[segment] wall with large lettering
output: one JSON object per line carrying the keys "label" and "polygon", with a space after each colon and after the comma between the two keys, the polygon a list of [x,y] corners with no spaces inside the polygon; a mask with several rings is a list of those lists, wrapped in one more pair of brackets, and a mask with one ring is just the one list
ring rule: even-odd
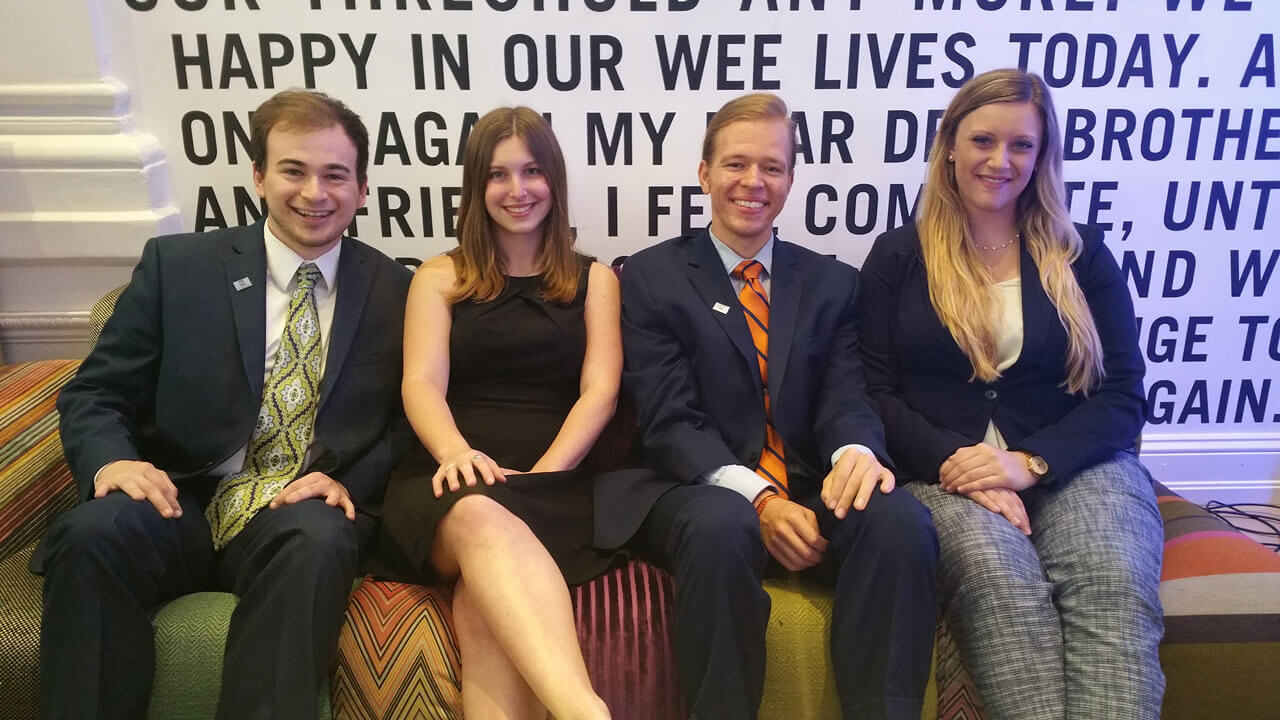
{"label": "wall with large lettering", "polygon": [[878,233],[907,221],[916,209],[932,136],[948,99],[965,80],[987,69],[1016,65],[1041,74],[1052,89],[1064,135],[1067,183],[1073,218],[1103,227],[1136,301],[1150,406],[1143,453],[1158,475],[1188,489],[1269,499],[1280,496],[1280,103],[1275,38],[1280,12],[1271,0],[260,0],[116,0],[91,4],[105,74],[128,87],[132,123],[162,147],[180,229],[203,229],[250,222],[263,212],[249,184],[248,112],[278,88],[315,87],[347,100],[366,120],[373,140],[368,201],[353,230],[391,255],[421,257],[447,250],[454,242],[461,150],[475,118],[497,105],[526,104],[549,116],[569,160],[572,212],[582,249],[607,260],[707,223],[710,209],[695,180],[699,146],[707,116],[726,100],[745,91],[772,90],[789,101],[800,128],[800,156],[792,195],[778,221],[780,236],[858,265]]}

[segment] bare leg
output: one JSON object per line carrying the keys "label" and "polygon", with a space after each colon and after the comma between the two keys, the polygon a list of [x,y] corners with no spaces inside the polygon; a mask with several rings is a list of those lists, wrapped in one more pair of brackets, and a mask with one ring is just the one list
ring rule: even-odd
{"label": "bare leg", "polygon": [[453,598],[453,615],[461,653],[461,669],[463,717],[490,718],[496,720],[545,719],[547,711],[493,636],[469,593],[465,579],[457,580]]}
{"label": "bare leg", "polygon": [[[467,687],[493,696],[510,688],[509,671],[499,666],[510,664],[557,720],[593,720],[610,717],[608,709],[592,688],[578,642],[568,590],[556,564],[526,524],[497,503],[484,496],[474,495],[459,500],[439,524],[431,551],[433,566],[445,577],[473,578],[461,586],[470,640],[481,639],[479,663],[496,654],[483,648],[483,635],[489,635],[509,661],[464,672],[464,706],[468,707]],[[468,649],[462,646],[465,667]]]}

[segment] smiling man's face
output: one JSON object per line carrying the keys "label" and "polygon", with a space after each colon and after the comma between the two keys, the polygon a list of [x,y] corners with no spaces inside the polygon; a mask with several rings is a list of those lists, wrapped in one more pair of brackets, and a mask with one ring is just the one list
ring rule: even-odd
{"label": "smiling man's face", "polygon": [[340,125],[335,125],[317,129],[294,129],[286,126],[273,128],[267,137],[265,168],[254,168],[253,177],[257,193],[266,200],[269,226],[273,234],[302,258],[315,259],[336,245],[351,222],[355,213],[365,203],[367,184],[357,180],[357,149]]}

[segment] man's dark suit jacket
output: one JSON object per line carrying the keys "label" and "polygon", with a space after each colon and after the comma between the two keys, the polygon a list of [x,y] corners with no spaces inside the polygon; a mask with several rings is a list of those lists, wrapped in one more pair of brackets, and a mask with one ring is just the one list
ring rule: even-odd
{"label": "man's dark suit jacket", "polygon": [[[251,226],[150,239],[98,342],[58,399],[63,445],[82,500],[92,498],[94,474],[113,460],[146,460],[169,473],[179,488],[202,477],[247,444],[261,404],[264,381],[266,260],[262,222]],[[381,502],[387,475],[412,442],[400,401],[403,314],[410,274],[403,266],[357,240],[344,237],[337,272],[335,306],[313,437],[312,465],[345,485],[357,509],[369,513]]]}
{"label": "man's dark suit jacket", "polygon": [[1124,277],[1097,228],[1076,225],[1083,241],[1082,253],[1072,266],[1096,324],[1104,354],[1105,380],[1087,399],[1064,390],[1067,335],[1042,285],[1037,267],[1024,245],[1019,253],[1024,338],[1019,358],[994,382],[971,381],[972,365],[934,312],[928,293],[928,282],[916,227],[911,224],[880,235],[863,265],[863,348],[869,389],[884,419],[890,448],[902,471],[901,481],[938,482],[939,466],[958,448],[980,443],[992,418],[1010,446],[1044,457],[1057,480],[1133,446],[1145,418],[1144,365],[1138,346],[1133,306]]}
{"label": "man's dark suit jacket", "polygon": [[[706,229],[695,235],[674,238],[629,257],[622,272],[623,328],[625,357],[624,386],[636,406],[646,465],[678,482],[691,483],[713,468],[737,463],[754,469],[765,441],[764,397],[755,350],[737,294]],[[858,443],[870,448],[887,467],[882,427],[865,394],[858,343],[858,271],[841,262],[787,242],[775,241],[771,275],[768,383],[774,422],[784,443],[789,475],[796,496],[817,491],[830,466],[830,455],[845,444]],[[629,486],[620,482],[597,486],[597,544],[606,548],[629,537],[646,515],[654,500],[671,485],[647,480]]]}

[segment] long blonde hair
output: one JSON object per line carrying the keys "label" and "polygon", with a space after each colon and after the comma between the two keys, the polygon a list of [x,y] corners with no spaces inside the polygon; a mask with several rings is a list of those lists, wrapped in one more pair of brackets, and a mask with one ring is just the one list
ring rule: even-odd
{"label": "long blonde hair", "polygon": [[551,206],[542,226],[543,238],[534,262],[542,275],[541,296],[550,301],[567,304],[575,297],[580,279],[580,266],[573,248],[574,238],[568,215],[566,168],[562,152],[549,123],[540,115],[527,107],[498,108],[481,117],[471,131],[464,149],[462,189],[458,218],[459,246],[448,253],[453,260],[458,282],[453,298],[454,302],[470,298],[483,303],[497,298],[506,287],[505,269],[497,245],[497,236],[485,205],[485,194],[494,150],[501,141],[511,137],[522,139],[547,180],[551,193]]}
{"label": "long blonde hair", "polygon": [[1087,394],[1098,387],[1104,374],[1103,351],[1092,314],[1071,267],[1082,251],[1082,241],[1067,211],[1062,173],[1062,142],[1050,94],[1039,76],[1014,69],[1001,69],[975,76],[960,89],[943,115],[929,158],[929,167],[917,222],[933,309],[973,366],[973,379],[990,382],[998,378],[994,304],[989,288],[993,281],[985,262],[977,253],[957,184],[954,166],[946,157],[954,147],[959,123],[972,111],[993,103],[1032,102],[1041,117],[1043,132],[1033,177],[1017,200],[1017,220],[1021,237],[1037,267],[1040,280],[1069,338],[1065,362],[1067,392]]}

